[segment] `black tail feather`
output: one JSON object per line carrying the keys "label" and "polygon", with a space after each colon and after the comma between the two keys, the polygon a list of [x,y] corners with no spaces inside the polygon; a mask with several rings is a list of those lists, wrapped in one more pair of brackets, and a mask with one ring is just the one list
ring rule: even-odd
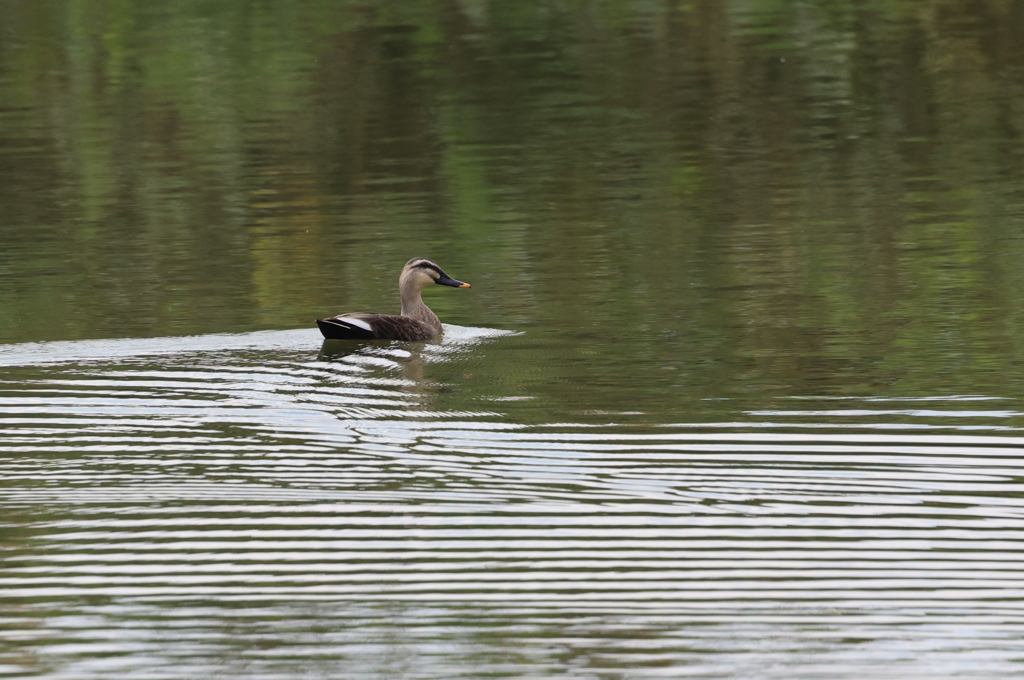
{"label": "black tail feather", "polygon": [[346,322],[344,320],[335,318],[319,319],[316,322],[323,336],[328,339],[373,339],[376,337],[374,332]]}

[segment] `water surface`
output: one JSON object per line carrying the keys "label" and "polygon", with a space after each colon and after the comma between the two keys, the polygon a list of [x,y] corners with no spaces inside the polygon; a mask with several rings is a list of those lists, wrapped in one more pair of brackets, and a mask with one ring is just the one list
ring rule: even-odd
{"label": "water surface", "polygon": [[490,378],[473,376],[480,366],[541,350],[528,338],[450,326],[442,344],[321,348],[315,330],[148,340],[2,346],[4,569],[6,673],[44,677],[188,677],[209,672],[231,677],[339,677],[476,677],[680,677],[1006,677],[1020,671],[1022,514],[1018,401],[986,397],[806,399],[683,402],[661,411],[552,412]]}
{"label": "water surface", "polygon": [[[0,0],[0,675],[22,678],[657,678],[1008,678],[1022,673],[1022,474],[1024,355],[1022,116],[1024,15],[1014,3],[403,2],[177,3]],[[443,339],[419,344],[323,343],[312,318],[345,311],[396,311],[395,279],[402,262],[429,255],[472,290],[428,290],[426,299],[447,325]]]}

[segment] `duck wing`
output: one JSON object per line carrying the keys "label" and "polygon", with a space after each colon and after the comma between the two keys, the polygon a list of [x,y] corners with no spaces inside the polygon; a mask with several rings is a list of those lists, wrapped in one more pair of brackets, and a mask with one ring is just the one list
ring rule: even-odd
{"label": "duck wing", "polygon": [[317,320],[317,324],[325,338],[332,339],[388,339],[406,341],[417,341],[429,339],[437,334],[428,325],[414,318],[397,315],[355,313]]}

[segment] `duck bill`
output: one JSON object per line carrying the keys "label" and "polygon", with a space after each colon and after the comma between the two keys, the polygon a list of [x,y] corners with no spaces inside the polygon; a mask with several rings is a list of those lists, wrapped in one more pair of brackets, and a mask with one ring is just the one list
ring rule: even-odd
{"label": "duck bill", "polygon": [[444,285],[461,288],[471,288],[470,284],[456,280],[446,275],[443,275],[434,281],[436,284]]}

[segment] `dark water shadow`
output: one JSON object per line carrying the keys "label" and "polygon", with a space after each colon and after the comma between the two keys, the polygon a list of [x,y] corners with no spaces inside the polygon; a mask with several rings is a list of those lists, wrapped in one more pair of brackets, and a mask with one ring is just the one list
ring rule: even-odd
{"label": "dark water shadow", "polygon": [[346,363],[368,361],[385,362],[400,372],[403,378],[413,383],[420,384],[426,382],[424,370],[427,362],[424,356],[424,350],[431,345],[439,348],[438,342],[401,342],[389,340],[351,340],[325,339],[317,356],[318,361]]}
{"label": "dark water shadow", "polygon": [[381,345],[383,341],[369,340],[352,340],[324,339],[317,357],[317,361],[337,361],[368,348],[372,349]]}

